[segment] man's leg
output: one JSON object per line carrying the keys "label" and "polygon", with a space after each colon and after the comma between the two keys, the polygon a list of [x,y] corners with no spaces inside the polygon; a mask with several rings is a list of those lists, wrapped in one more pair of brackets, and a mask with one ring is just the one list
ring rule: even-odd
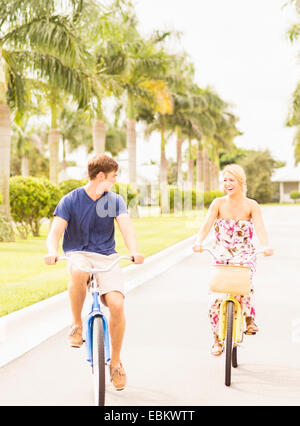
{"label": "man's leg", "polygon": [[111,341],[111,350],[112,348],[110,368],[111,374],[111,378],[116,390],[120,390],[124,389],[126,382],[126,375],[122,365],[120,357],[125,328],[124,300],[124,296],[120,292],[116,291],[111,292],[107,293],[103,296],[106,304],[110,311],[109,329],[110,333]]}
{"label": "man's leg", "polygon": [[71,310],[73,318],[70,335],[70,342],[71,346],[78,347],[82,345],[82,321],[81,314],[86,295],[87,282],[90,274],[81,271],[72,266],[70,272],[71,278],[69,282],[68,289]]}
{"label": "man's leg", "polygon": [[124,336],[125,328],[124,300],[124,296],[119,292],[114,291],[107,293],[103,296],[106,304],[108,307],[110,312],[109,327],[110,334],[111,340],[111,347],[112,351],[111,356],[111,366],[113,367],[119,365],[121,361],[120,358],[121,349]]}

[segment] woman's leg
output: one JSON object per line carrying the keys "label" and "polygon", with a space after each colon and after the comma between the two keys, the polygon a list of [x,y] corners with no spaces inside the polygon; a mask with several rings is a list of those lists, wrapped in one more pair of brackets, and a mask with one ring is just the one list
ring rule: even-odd
{"label": "woman's leg", "polygon": [[211,353],[214,356],[219,356],[221,355],[223,351],[223,347],[218,340],[218,332],[219,322],[220,308],[222,300],[223,299],[217,298],[219,299],[215,299],[215,296],[211,295],[210,299],[209,308],[209,319],[213,334],[214,342],[212,346]]}

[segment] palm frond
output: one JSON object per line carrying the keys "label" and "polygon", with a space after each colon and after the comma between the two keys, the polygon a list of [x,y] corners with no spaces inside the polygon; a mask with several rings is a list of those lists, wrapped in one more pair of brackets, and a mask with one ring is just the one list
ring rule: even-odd
{"label": "palm frond", "polygon": [[93,78],[80,70],[63,64],[60,59],[54,56],[29,51],[25,52],[17,52],[23,62],[25,67],[33,72],[37,79],[52,87],[62,90],[74,96],[80,107],[84,107],[88,104],[93,92]]}
{"label": "palm frond", "polygon": [[76,34],[68,17],[64,17],[57,15],[49,17],[36,18],[27,23],[16,27],[7,33],[1,40],[2,45],[7,45],[16,49],[22,49],[25,44],[31,51],[46,52],[54,54],[60,57],[62,61],[68,65],[73,66],[76,64],[80,67],[86,67],[91,61],[91,57],[85,49],[85,47]]}

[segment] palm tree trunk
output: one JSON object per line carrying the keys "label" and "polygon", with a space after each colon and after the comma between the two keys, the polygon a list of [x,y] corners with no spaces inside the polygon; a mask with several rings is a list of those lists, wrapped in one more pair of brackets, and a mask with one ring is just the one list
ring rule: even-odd
{"label": "palm tree trunk", "polygon": [[2,196],[2,204],[0,204],[0,211],[8,217],[10,217],[9,188],[10,166],[11,133],[11,129],[10,114],[8,106],[4,104],[0,104],[0,192]]}
{"label": "palm tree trunk", "polygon": [[206,148],[203,151],[203,166],[204,184],[204,191],[206,192],[210,191],[210,178],[209,167],[208,152]]}
{"label": "palm tree trunk", "polygon": [[[132,187],[136,190],[137,184],[136,161],[136,121],[133,119],[127,119],[127,132],[126,136],[127,140],[128,160],[128,172],[129,182]],[[139,217],[137,205],[136,200],[132,200],[130,208],[130,215],[133,219]]]}
{"label": "palm tree trunk", "polygon": [[59,131],[57,128],[57,112],[55,98],[55,92],[52,96],[51,113],[51,128],[49,132],[48,138],[48,142],[50,155],[50,166],[49,164],[50,172],[50,180],[54,185],[58,185],[59,162],[59,142],[60,136]]}
{"label": "palm tree trunk", "polygon": [[27,156],[25,154],[21,159],[21,175],[27,177],[29,176],[29,161]]}
{"label": "palm tree trunk", "polygon": [[201,142],[199,141],[197,141],[197,145],[196,162],[196,178],[197,186],[201,186],[200,185],[203,181],[203,160],[201,148]]}
{"label": "palm tree trunk", "polygon": [[64,136],[62,136],[62,137],[63,155],[61,167],[61,176],[60,176],[62,181],[66,180],[68,179],[67,172],[67,168],[66,151],[66,140]]}
{"label": "palm tree trunk", "polygon": [[59,163],[59,139],[60,137],[59,130],[55,128],[51,128],[49,132],[48,139],[50,155],[50,181],[55,185],[59,184],[58,183]]}
{"label": "palm tree trunk", "polygon": [[134,111],[134,103],[133,99],[129,96],[128,99],[127,122],[127,132],[126,136],[128,155],[128,162],[129,184],[136,186],[136,123]]}
{"label": "palm tree trunk", "polygon": [[188,184],[190,188],[192,188],[194,183],[194,161],[192,157],[192,144],[190,138],[189,141],[189,151],[188,168]]}
{"label": "palm tree trunk", "polygon": [[127,123],[127,138],[128,160],[129,183],[132,185],[136,185],[136,179],[137,181],[136,174],[136,121],[128,118]]}
{"label": "palm tree trunk", "polygon": [[95,154],[103,154],[105,151],[105,145],[106,133],[105,124],[103,120],[98,119],[94,121],[93,126],[92,132],[93,134],[93,149]]}
{"label": "palm tree trunk", "polygon": [[183,142],[180,128],[178,128],[176,134],[177,132],[177,139],[176,143],[177,151],[177,185],[181,187],[183,186],[183,182],[182,163],[182,142]]}
{"label": "palm tree trunk", "polygon": [[[134,102],[132,98],[128,96],[127,121],[126,135],[126,139],[128,155],[128,176],[130,185],[136,190],[137,186],[137,170],[136,159],[136,124],[134,106]],[[132,206],[130,208],[130,217],[139,217],[137,205],[137,200],[133,200]]]}
{"label": "palm tree trunk", "polygon": [[170,209],[169,208],[168,191],[167,186],[167,163],[165,151],[165,142],[166,144],[164,133],[164,129],[162,129],[161,132],[161,152],[160,173],[160,182],[161,204],[161,213],[169,213]]}

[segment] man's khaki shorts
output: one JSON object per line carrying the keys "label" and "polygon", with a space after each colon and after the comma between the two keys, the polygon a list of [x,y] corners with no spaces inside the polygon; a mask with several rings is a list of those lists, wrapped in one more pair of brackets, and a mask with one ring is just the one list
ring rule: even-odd
{"label": "man's khaki shorts", "polygon": [[[104,300],[102,296],[109,292],[116,291],[121,293],[125,298],[124,280],[119,262],[112,269],[106,272],[100,272],[96,274],[99,287],[99,293],[101,297],[102,302],[105,304]],[[105,268],[109,266],[119,255],[116,253],[109,255],[103,255],[101,254],[83,251],[66,252],[66,256],[70,256],[79,266],[91,268]],[[71,276],[71,266],[75,267],[68,261],[68,271]]]}

